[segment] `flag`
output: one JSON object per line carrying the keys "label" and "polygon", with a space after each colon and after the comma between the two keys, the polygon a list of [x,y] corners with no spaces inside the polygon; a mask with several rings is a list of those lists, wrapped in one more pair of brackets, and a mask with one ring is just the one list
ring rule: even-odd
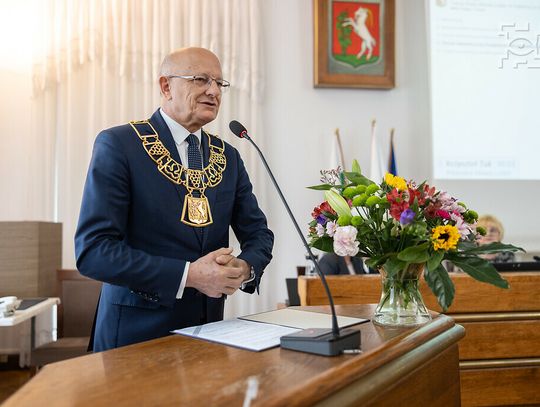
{"label": "flag", "polygon": [[391,129],[390,146],[389,152],[388,167],[388,172],[395,176],[397,175],[397,169],[395,157],[394,146],[394,128]]}
{"label": "flag", "polygon": [[345,161],[341,141],[338,127],[336,128],[333,139],[332,144],[330,160],[330,169],[336,169],[339,165],[344,171],[345,167]]}
{"label": "flag", "polygon": [[372,120],[371,135],[371,156],[370,171],[369,178],[373,181],[377,183],[381,182],[385,174],[385,167],[383,163],[382,156],[378,144],[376,137],[376,119]]}

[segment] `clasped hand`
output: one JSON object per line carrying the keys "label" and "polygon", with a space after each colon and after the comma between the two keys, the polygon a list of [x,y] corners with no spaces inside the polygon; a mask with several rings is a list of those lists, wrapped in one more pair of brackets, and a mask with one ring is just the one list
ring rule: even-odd
{"label": "clasped hand", "polygon": [[190,264],[186,283],[186,287],[192,287],[205,294],[210,297],[219,298],[224,294],[228,295],[232,295],[250,275],[250,268],[247,262],[232,255],[233,248],[221,248],[211,252],[195,261]]}

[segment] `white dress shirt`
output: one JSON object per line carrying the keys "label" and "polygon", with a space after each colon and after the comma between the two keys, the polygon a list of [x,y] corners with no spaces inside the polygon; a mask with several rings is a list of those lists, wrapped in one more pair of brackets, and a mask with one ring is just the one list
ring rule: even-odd
{"label": "white dress shirt", "polygon": [[[189,167],[188,156],[187,150],[188,146],[187,138],[190,134],[194,134],[199,139],[199,148],[201,148],[201,143],[202,131],[200,129],[193,133],[190,132],[170,117],[160,108],[160,112],[171,133],[176,145],[176,147],[180,157],[182,165]],[[187,279],[190,262],[186,261],[186,262],[182,278],[176,297],[178,299],[182,298]]]}

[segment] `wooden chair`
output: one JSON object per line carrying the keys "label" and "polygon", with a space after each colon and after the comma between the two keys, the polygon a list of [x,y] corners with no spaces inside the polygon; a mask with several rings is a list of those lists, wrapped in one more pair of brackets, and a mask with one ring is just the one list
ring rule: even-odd
{"label": "wooden chair", "polygon": [[59,336],[58,340],[41,346],[31,351],[31,365],[37,367],[47,364],[87,354],[87,350],[94,316],[102,283],[83,276],[76,270],[57,270],[57,294],[61,299],[61,303],[58,308],[58,318]]}

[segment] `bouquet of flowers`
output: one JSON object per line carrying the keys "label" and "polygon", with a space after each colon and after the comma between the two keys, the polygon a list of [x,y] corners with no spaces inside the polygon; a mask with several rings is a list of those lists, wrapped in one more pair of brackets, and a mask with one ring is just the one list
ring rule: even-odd
{"label": "bouquet of flowers", "polygon": [[382,275],[403,282],[413,272],[423,269],[424,278],[436,297],[442,309],[446,311],[454,299],[454,286],[442,261],[446,260],[477,280],[508,289],[508,284],[490,263],[479,255],[507,251],[524,251],[515,246],[498,242],[480,246],[477,242],[478,235],[485,235],[486,231],[476,225],[477,213],[445,192],[440,191],[424,182],[419,184],[388,173],[379,185],[362,175],[359,166],[355,159],[351,173],[338,170],[321,171],[323,184],[308,188],[325,191],[325,201],[313,210],[309,233],[310,246],[326,252],[333,252],[340,256],[359,256],[367,259],[366,264],[372,268],[380,270]]}

